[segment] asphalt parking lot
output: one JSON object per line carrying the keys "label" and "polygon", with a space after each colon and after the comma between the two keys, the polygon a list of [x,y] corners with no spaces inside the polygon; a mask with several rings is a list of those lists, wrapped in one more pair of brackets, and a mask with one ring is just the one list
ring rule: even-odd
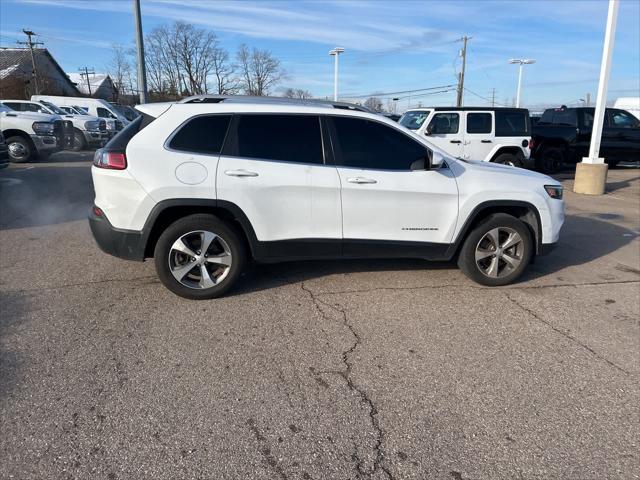
{"label": "asphalt parking lot", "polygon": [[0,172],[0,477],[20,479],[467,479],[591,479],[640,477],[640,169],[622,167],[609,172],[608,193],[600,198],[573,195],[571,171],[559,175],[567,189],[568,215],[558,249],[538,260],[520,284],[491,290],[472,283],[452,265],[410,261],[309,262],[252,267],[230,297],[200,303],[175,297],[158,283],[152,264],[127,262],[102,254],[94,243],[85,218],[93,197],[88,154],[57,154],[47,163],[13,166]]}

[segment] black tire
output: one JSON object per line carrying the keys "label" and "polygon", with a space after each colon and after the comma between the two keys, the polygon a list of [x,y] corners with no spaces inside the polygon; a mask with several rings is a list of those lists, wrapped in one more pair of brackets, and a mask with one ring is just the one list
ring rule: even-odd
{"label": "black tire", "polygon": [[540,156],[539,169],[542,173],[549,174],[557,173],[565,160],[563,150],[557,147],[548,147],[543,150]]}
{"label": "black tire", "polygon": [[606,162],[608,166],[609,169],[614,169],[618,167],[619,160],[606,160]]}
{"label": "black tire", "polygon": [[72,151],[77,152],[84,150],[86,150],[87,146],[86,140],[82,132],[78,129],[74,129],[73,144],[71,148]]}
{"label": "black tire", "polygon": [[[522,275],[530,261],[534,251],[534,244],[530,230],[523,222],[508,214],[498,213],[489,216],[480,222],[467,236],[459,253],[458,260],[458,266],[466,276],[480,284],[488,286],[500,286],[510,284]],[[492,263],[493,259],[476,261],[476,250],[485,240],[487,234],[499,228],[507,229],[517,232],[521,238],[521,242],[509,252],[509,258],[517,257],[520,262],[513,270],[504,260],[496,260],[498,265],[502,264],[503,276],[490,277],[484,272],[479,263],[487,261]]]}
{"label": "black tire", "polygon": [[[6,143],[9,148],[9,158],[12,163],[23,163],[32,160],[34,156],[34,149],[30,140],[28,140],[21,136],[14,136],[6,139]],[[18,156],[17,152],[21,152]]]}
{"label": "black tire", "polygon": [[[184,298],[199,300],[218,298],[224,295],[234,284],[242,272],[247,256],[245,245],[236,229],[230,226],[213,215],[205,214],[194,214],[178,220],[169,226],[160,236],[156,244],[154,254],[155,267],[159,278],[164,285],[175,294]],[[189,232],[205,231],[214,233],[219,238],[212,242],[208,252],[220,253],[227,247],[231,256],[231,264],[219,283],[207,288],[198,288],[186,285],[175,278],[170,264],[184,254],[171,249],[176,241],[188,235],[198,236]],[[200,260],[195,260],[194,267],[185,274],[183,281],[187,283],[197,283],[201,284],[204,276],[199,273],[201,268],[198,261],[204,261],[209,274],[213,277],[214,268],[226,268],[222,266],[209,265],[203,258],[207,252],[201,252]],[[184,255],[179,265],[175,265],[176,270],[181,266],[188,268],[188,258],[195,258],[188,255]],[[191,247],[198,248],[196,243]],[[199,276],[201,282],[196,282]]]}
{"label": "black tire", "polygon": [[494,163],[513,166],[516,167],[521,168],[525,165],[523,160],[520,156],[510,153],[502,153],[495,158]]}

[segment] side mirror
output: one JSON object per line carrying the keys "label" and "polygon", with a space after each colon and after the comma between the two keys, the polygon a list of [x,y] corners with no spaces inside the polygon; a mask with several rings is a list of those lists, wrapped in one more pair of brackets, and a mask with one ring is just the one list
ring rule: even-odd
{"label": "side mirror", "polygon": [[412,163],[410,167],[411,172],[412,171],[421,171],[428,170],[430,166],[429,158],[426,156],[422,156],[424,157],[419,158]]}
{"label": "side mirror", "polygon": [[434,125],[433,123],[429,123],[431,124],[427,125],[425,133],[426,135],[430,135],[434,133]]}
{"label": "side mirror", "polygon": [[441,153],[434,151],[432,153],[431,163],[430,168],[433,169],[437,169],[439,168],[443,165],[444,161],[444,157]]}

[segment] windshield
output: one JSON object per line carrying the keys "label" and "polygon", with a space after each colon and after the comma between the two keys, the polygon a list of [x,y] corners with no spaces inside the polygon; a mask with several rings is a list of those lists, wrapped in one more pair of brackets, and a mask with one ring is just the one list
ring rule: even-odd
{"label": "windshield", "polygon": [[40,103],[47,107],[50,110],[54,113],[60,115],[65,115],[66,113],[65,111],[53,104],[49,102],[41,100]]}
{"label": "windshield", "polygon": [[420,128],[431,112],[428,110],[424,111],[408,111],[403,114],[399,121],[400,124],[412,130],[416,130]]}
{"label": "windshield", "polygon": [[83,107],[75,106],[73,108],[77,113],[81,115],[88,115],[87,109],[86,111]]}

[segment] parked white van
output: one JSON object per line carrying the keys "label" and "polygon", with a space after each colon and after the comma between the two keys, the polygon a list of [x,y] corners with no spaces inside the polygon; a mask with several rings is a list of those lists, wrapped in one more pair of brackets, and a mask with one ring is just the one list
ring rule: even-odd
{"label": "parked white van", "polygon": [[528,110],[516,108],[474,107],[426,107],[407,110],[400,119],[399,123],[419,135],[428,137],[429,141],[456,158],[485,161],[510,165],[518,167],[533,167],[530,157],[531,125]]}
{"label": "parked white van", "polygon": [[32,101],[44,100],[50,102],[59,107],[67,106],[80,107],[90,115],[106,119],[111,119],[115,120],[116,128],[117,131],[121,130],[124,126],[128,125],[129,121],[125,116],[118,111],[115,107],[105,100],[85,97],[71,97],[44,95],[33,95],[31,98]]}

